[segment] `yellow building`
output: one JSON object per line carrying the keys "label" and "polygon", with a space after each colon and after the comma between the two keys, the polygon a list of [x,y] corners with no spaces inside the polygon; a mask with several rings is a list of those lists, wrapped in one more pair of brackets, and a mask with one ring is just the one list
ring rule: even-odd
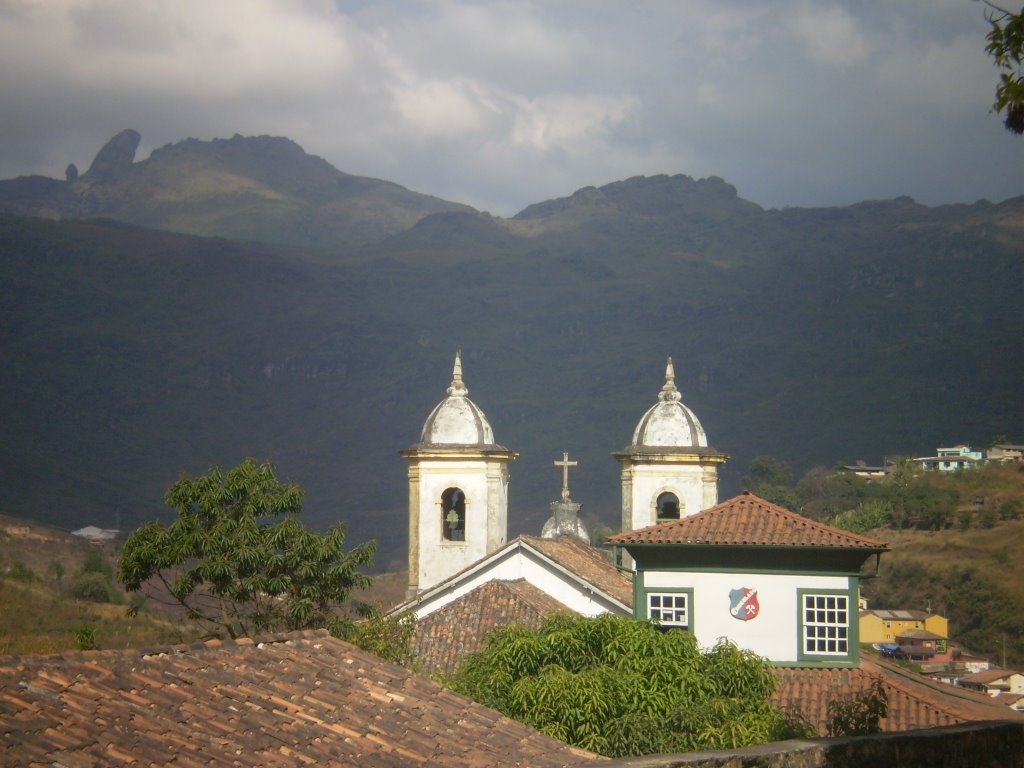
{"label": "yellow building", "polygon": [[894,643],[896,638],[903,633],[910,630],[925,630],[933,633],[944,639],[948,638],[948,620],[940,615],[918,610],[863,609],[859,614],[860,643]]}

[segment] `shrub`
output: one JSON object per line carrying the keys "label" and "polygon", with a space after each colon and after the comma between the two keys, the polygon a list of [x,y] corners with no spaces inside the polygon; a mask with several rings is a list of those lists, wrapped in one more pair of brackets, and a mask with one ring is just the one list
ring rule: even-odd
{"label": "shrub", "polygon": [[95,627],[88,623],[82,623],[76,630],[75,637],[76,645],[79,650],[96,650],[98,646]]}
{"label": "shrub", "polygon": [[109,579],[101,573],[89,572],[82,572],[73,582],[69,591],[73,598],[100,603],[108,603],[115,602],[114,591]]}
{"label": "shrub", "polygon": [[29,583],[40,580],[36,573],[33,571],[20,560],[14,560],[8,570],[7,575],[11,578],[18,581]]}

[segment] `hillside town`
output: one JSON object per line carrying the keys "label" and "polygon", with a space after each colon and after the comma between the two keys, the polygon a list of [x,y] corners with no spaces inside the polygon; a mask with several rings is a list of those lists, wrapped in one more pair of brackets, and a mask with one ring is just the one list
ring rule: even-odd
{"label": "hillside town", "polygon": [[[412,644],[417,672],[386,663],[324,633],[296,633],[172,648],[89,652],[0,659],[0,686],[7,713],[5,759],[18,756],[25,764],[134,755],[171,748],[178,759],[218,760],[229,751],[243,764],[264,764],[270,753],[313,759],[357,759],[373,765],[390,756],[481,764],[570,765],[593,757],[511,721],[432,682],[452,677],[493,631],[512,622],[531,628],[558,614],[629,617],[693,635],[700,646],[710,648],[724,640],[769,662],[775,679],[772,702],[820,736],[830,735],[831,701],[862,696],[877,685],[887,706],[878,727],[894,733],[973,722],[1024,719],[1024,674],[1002,668],[950,642],[947,618],[916,607],[869,607],[860,595],[860,580],[872,577],[889,548],[886,543],[801,516],[748,492],[719,502],[716,471],[729,457],[711,446],[697,415],[683,403],[670,358],[657,399],[639,419],[628,446],[614,453],[622,468],[622,531],[609,537],[610,550],[594,546],[569,489],[573,461],[567,453],[552,463],[561,476],[561,492],[541,533],[507,539],[508,468],[518,455],[499,443],[483,410],[470,399],[457,353],[447,394],[427,416],[419,442],[401,451],[409,466],[409,566],[406,599],[389,611],[392,617],[415,616]],[[75,532],[103,547],[107,531]],[[452,742],[451,722],[476,724]],[[167,707],[178,713],[171,724],[159,714]],[[11,526],[9,536],[32,535]]]}

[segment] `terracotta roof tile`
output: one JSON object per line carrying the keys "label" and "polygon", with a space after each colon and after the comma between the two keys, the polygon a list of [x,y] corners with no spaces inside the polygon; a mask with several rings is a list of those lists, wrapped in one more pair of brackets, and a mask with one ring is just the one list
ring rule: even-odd
{"label": "terracotta roof tile", "polygon": [[749,493],[744,493],[694,515],[632,531],[624,532],[608,538],[614,544],[683,544],[792,546],[854,548],[882,551],[888,547],[882,542],[845,531],[804,517]]}
{"label": "terracotta roof tile", "polygon": [[1024,719],[1024,715],[999,704],[991,697],[932,680],[885,661],[871,654],[863,654],[859,668],[774,668],[779,687],[772,700],[784,710],[798,713],[823,736],[827,734],[828,714],[827,707],[829,701],[867,690],[875,678],[881,677],[888,697],[889,715],[881,721],[882,731],[901,731],[982,720]]}
{"label": "terracotta roof tile", "polygon": [[961,677],[961,682],[976,683],[986,684],[1015,675],[1019,674],[1017,671],[1008,669],[998,668],[992,668]]}
{"label": "terracotta roof tile", "polygon": [[416,622],[414,646],[421,668],[426,672],[453,673],[466,655],[479,649],[483,639],[494,628],[516,622],[535,629],[546,616],[554,612],[568,610],[566,606],[523,579],[511,581],[489,581]]}
{"label": "terracotta roof tile", "polygon": [[263,766],[313,764],[347,766],[404,766],[425,764],[492,766],[532,765],[553,766],[577,764],[594,758],[474,702],[319,631],[279,635],[252,643],[202,644],[141,651],[69,653],[62,656],[0,658],[0,712],[0,764],[14,766],[61,765],[202,765]]}
{"label": "terracotta roof tile", "polygon": [[614,564],[609,553],[587,544],[572,536],[562,536],[550,539],[523,535],[519,537],[526,543],[578,576],[589,582],[628,607],[632,607],[633,599],[632,578],[618,569]]}

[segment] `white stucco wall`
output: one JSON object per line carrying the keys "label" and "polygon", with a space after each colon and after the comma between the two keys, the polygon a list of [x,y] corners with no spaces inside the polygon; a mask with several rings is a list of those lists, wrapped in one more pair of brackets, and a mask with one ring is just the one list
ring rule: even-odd
{"label": "white stucco wall", "polygon": [[655,502],[661,493],[668,491],[676,494],[680,501],[682,516],[694,514],[717,503],[717,482],[705,483],[705,468],[698,465],[659,464],[634,465],[623,472],[628,475],[630,519],[622,521],[624,526],[628,523],[626,530],[636,530],[657,523]]}
{"label": "white stucco wall", "polygon": [[[419,461],[418,484],[418,587],[423,590],[464,569],[505,544],[507,535],[507,463],[478,460],[454,461]],[[445,539],[442,534],[441,496],[450,486],[459,488],[465,493],[466,525],[465,541],[458,542]]]}
{"label": "white stucco wall", "polygon": [[588,616],[594,616],[613,611],[621,615],[632,615],[630,610],[593,591],[584,583],[569,575],[527,547],[513,544],[504,552],[484,563],[451,584],[434,592],[428,591],[411,608],[419,620],[489,581],[509,581],[523,579],[576,612]]}
{"label": "white stucco wall", "polygon": [[[742,573],[702,573],[649,571],[642,573],[645,590],[691,588],[693,592],[690,620],[691,629],[702,647],[713,646],[721,637],[727,637],[742,648],[750,650],[775,662],[797,662],[800,646],[798,589],[848,590],[850,578],[843,576],[821,576]],[[760,609],[756,618],[743,622],[730,614],[730,592],[738,588],[756,589]],[[857,619],[856,601],[849,606],[851,633],[855,631]]]}

